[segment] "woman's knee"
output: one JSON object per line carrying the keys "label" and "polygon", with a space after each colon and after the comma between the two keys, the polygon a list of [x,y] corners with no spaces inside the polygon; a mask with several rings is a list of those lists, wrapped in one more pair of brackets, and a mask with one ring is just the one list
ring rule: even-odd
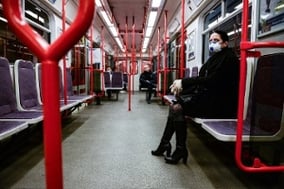
{"label": "woman's knee", "polygon": [[175,105],[171,105],[170,108],[169,113],[169,117],[172,118],[177,121],[180,121],[184,119],[184,116],[182,106],[179,104],[173,104]]}

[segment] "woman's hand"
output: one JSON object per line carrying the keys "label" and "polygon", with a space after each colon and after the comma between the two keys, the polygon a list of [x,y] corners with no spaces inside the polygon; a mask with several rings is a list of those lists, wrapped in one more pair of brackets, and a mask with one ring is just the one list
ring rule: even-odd
{"label": "woman's hand", "polygon": [[177,81],[176,79],[170,87],[171,91],[174,95],[178,95],[182,90],[182,80],[181,79],[177,79]]}

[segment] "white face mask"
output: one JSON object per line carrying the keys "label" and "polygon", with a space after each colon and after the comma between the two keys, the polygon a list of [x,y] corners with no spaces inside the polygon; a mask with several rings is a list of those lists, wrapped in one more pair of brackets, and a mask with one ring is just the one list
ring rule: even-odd
{"label": "white face mask", "polygon": [[210,42],[209,45],[209,51],[212,52],[220,52],[222,49],[220,43],[217,42],[213,43],[215,42]]}

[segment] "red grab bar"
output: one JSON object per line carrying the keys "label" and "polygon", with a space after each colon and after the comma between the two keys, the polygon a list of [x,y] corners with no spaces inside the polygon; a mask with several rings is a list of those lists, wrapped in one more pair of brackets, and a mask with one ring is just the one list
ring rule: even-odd
{"label": "red grab bar", "polygon": [[36,56],[38,56],[43,65],[42,73],[43,91],[43,100],[44,106],[43,110],[44,118],[44,149],[45,161],[46,185],[48,189],[52,189],[63,188],[62,159],[61,136],[61,119],[59,101],[59,84],[58,61],[67,53],[69,49],[73,47],[81,37],[85,34],[92,22],[95,8],[94,0],[80,0],[77,16],[71,26],[57,39],[50,45],[37,33],[29,25],[25,20],[20,7],[20,0],[2,0],[4,13],[10,27],[17,36]]}
{"label": "red grab bar", "polygon": [[249,50],[255,48],[262,48],[277,47],[284,48],[284,42],[277,42],[273,41],[267,42],[252,42],[248,41],[248,7],[248,0],[243,0],[243,4],[242,27],[242,37],[240,47],[241,45],[241,54],[240,77],[239,95],[238,112],[238,117],[237,128],[236,143],[235,156],[236,162],[239,168],[247,172],[271,172],[284,171],[284,166],[268,166],[261,162],[260,158],[255,158],[251,166],[247,166],[243,164],[241,156],[242,152],[242,141],[243,125],[243,121],[244,99],[245,93],[246,71],[246,59],[250,54]]}

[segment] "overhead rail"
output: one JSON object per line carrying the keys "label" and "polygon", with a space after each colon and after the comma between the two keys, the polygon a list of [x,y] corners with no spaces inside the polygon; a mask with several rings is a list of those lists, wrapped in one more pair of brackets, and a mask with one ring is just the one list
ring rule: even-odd
{"label": "overhead rail", "polygon": [[59,99],[59,76],[58,63],[65,55],[80,39],[87,31],[92,22],[95,8],[95,4],[93,0],[80,0],[77,16],[71,26],[66,31],[62,33],[60,37],[50,44],[39,35],[26,21],[22,13],[20,0],[16,1],[11,0],[2,1],[4,13],[10,27],[20,40],[37,56],[38,56],[43,65],[42,75],[43,85],[44,119],[43,123],[45,167],[46,183],[46,189],[59,189],[63,188],[62,152],[61,141],[62,141],[61,132],[61,119]]}

